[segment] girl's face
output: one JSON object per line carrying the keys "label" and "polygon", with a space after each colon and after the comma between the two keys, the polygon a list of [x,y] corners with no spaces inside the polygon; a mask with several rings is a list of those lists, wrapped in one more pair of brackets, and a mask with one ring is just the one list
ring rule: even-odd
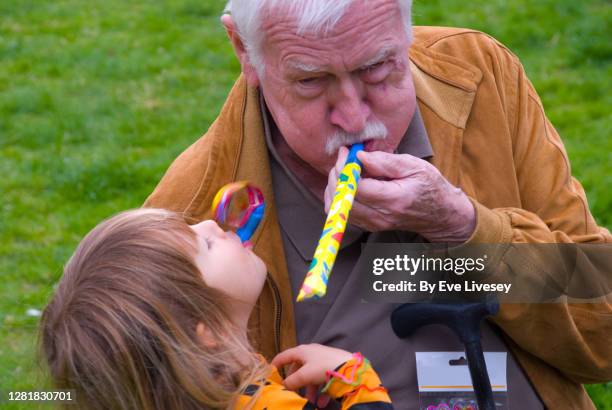
{"label": "girl's face", "polygon": [[225,232],[213,220],[207,220],[190,227],[195,231],[198,241],[198,252],[195,259],[196,264],[202,274],[207,285],[222,291],[235,301],[244,303],[251,307],[255,304],[264,285],[267,273],[266,267],[262,260],[248,248],[244,247],[237,235],[231,231]]}

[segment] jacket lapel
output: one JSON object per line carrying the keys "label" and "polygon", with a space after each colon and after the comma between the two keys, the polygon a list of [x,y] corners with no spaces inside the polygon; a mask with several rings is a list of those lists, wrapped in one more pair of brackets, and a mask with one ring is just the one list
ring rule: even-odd
{"label": "jacket lapel", "polygon": [[262,258],[268,269],[268,283],[259,301],[259,321],[253,323],[262,334],[260,340],[267,340],[266,345],[260,347],[263,353],[267,356],[295,345],[296,341],[292,294],[275,203],[268,153],[265,138],[258,90],[246,86],[241,113],[241,138],[237,164],[235,170],[234,180],[247,180],[262,189],[266,202],[266,209],[261,228],[257,230],[252,240],[254,246],[253,250]]}

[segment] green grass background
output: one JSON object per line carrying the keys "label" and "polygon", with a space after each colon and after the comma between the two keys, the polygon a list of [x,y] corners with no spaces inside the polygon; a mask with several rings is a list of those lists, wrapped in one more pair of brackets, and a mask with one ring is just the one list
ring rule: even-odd
{"label": "green grass background", "polygon": [[[218,20],[224,2],[216,0],[138,0],[127,2],[116,0],[4,0],[0,2],[0,390],[38,389],[48,385],[39,370],[34,350],[37,318],[25,314],[31,308],[42,310],[61,273],[62,267],[81,237],[101,219],[121,210],[140,206],[174,157],[205,131],[215,117],[239,69]],[[612,141],[610,137],[612,125],[612,5],[607,0],[512,0],[446,0],[416,1],[414,5],[414,24],[472,27],[494,35],[520,56],[533,83],[539,91],[550,119],[564,138],[575,174],[585,186],[592,211],[601,225],[612,226]],[[599,409],[612,409],[612,388],[610,384],[587,387]],[[33,408],[13,405],[6,408]]]}

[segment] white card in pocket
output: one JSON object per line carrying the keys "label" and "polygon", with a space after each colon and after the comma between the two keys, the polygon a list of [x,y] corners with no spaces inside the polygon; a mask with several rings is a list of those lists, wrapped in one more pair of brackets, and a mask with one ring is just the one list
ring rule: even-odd
{"label": "white card in pocket", "polygon": [[[477,409],[477,403],[466,359],[465,352],[416,352],[417,378],[419,388],[420,408],[424,410],[464,410]],[[485,352],[484,355],[488,373],[492,388],[497,410],[507,409],[507,352]]]}

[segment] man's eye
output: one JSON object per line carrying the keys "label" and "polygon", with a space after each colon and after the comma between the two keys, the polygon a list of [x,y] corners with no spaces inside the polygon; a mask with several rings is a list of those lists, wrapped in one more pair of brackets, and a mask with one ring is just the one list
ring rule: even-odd
{"label": "man's eye", "polygon": [[303,86],[314,86],[318,85],[322,82],[323,78],[324,77],[306,77],[308,78],[303,78],[299,80],[298,81],[299,84]]}
{"label": "man's eye", "polygon": [[371,83],[378,83],[384,81],[390,73],[391,69],[391,65],[386,61],[382,61],[364,68],[362,71],[362,77],[366,82]]}
{"label": "man's eye", "polygon": [[369,72],[371,72],[381,67],[385,64],[385,61],[381,61],[381,62],[376,63],[369,66],[364,69],[364,71]]}

